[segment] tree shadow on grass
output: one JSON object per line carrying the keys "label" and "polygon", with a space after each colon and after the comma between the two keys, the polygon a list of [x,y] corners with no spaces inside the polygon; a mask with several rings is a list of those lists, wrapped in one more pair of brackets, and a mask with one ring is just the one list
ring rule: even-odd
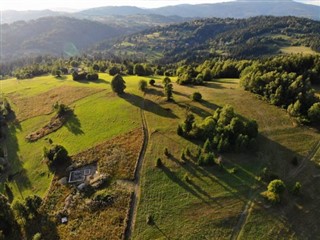
{"label": "tree shadow on grass", "polygon": [[84,84],[96,83],[97,84],[110,84],[110,82],[103,79],[98,78],[100,79],[90,81],[88,80],[78,80],[74,82],[76,82]]}
{"label": "tree shadow on grass", "polygon": [[81,123],[79,119],[76,114],[72,113],[68,118],[65,124],[64,125],[69,131],[75,135],[81,135],[85,133],[81,130]]}
{"label": "tree shadow on grass", "polygon": [[220,106],[213,103],[209,102],[205,100],[202,100],[198,102],[205,107],[210,108],[208,109],[217,110],[215,109],[220,108]]}
{"label": "tree shadow on grass", "polygon": [[182,93],[177,91],[173,91],[173,94],[185,97],[189,99],[190,97],[190,95]]}
{"label": "tree shadow on grass", "polygon": [[164,97],[164,95],[163,91],[158,90],[154,88],[148,88],[146,91],[147,94],[156,95],[157,96]]}
{"label": "tree shadow on grass", "polygon": [[170,109],[166,109],[162,107],[158,104],[148,99],[145,99],[137,95],[128,93],[123,94],[119,95],[121,98],[135,106],[144,110],[145,111],[153,113],[162,117],[171,118],[176,119],[174,118],[178,118]]}
{"label": "tree shadow on grass", "polygon": [[21,130],[21,125],[16,121],[12,123],[8,123],[5,128],[5,133],[6,136],[4,141],[7,146],[8,152],[7,151],[8,157],[8,170],[6,173],[6,177],[9,182],[15,182],[18,190],[19,191],[22,198],[23,198],[22,191],[26,189],[31,189],[32,185],[27,175],[27,171],[23,168],[21,159],[20,158],[17,153],[19,152],[19,147],[18,140],[16,136],[17,132],[17,128]]}
{"label": "tree shadow on grass", "polygon": [[154,221],[153,225],[163,236],[165,239],[170,240],[171,238],[167,235],[166,234]]}
{"label": "tree shadow on grass", "polygon": [[190,193],[194,196],[199,199],[205,203],[210,205],[210,202],[209,202],[204,198],[197,192],[187,183],[183,181],[178,177],[177,177],[175,173],[170,170],[169,168],[164,165],[161,166],[162,171],[166,174],[169,179],[177,184],[185,190]]}

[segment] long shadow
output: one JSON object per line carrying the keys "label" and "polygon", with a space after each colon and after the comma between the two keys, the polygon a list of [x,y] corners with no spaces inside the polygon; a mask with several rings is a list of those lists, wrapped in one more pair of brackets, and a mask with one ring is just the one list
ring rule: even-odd
{"label": "long shadow", "polygon": [[64,125],[69,131],[75,135],[81,135],[85,133],[81,130],[81,123],[79,119],[76,114],[72,113],[71,116],[69,116],[65,124]]}
{"label": "long shadow", "polygon": [[110,84],[110,82],[99,78],[100,79],[90,81],[88,80],[74,80],[77,82],[84,84],[96,83],[97,84]]}
{"label": "long shadow", "polygon": [[182,167],[187,171],[193,176],[200,180],[200,181],[205,182],[207,182],[203,179],[202,179],[198,173],[198,171],[196,171],[196,169],[192,167],[190,161],[188,161],[188,160],[183,163],[176,158],[176,157],[171,154],[168,156],[168,160],[169,159]]}
{"label": "long shadow", "polygon": [[191,105],[189,109],[190,109],[191,112],[203,118],[210,116],[212,116],[212,113],[209,112],[203,109],[196,106]]}
{"label": "long shadow", "polygon": [[162,165],[161,170],[166,174],[169,179],[177,184],[188,192],[195,196],[197,198],[204,202],[204,203],[209,204],[211,204],[199,194],[192,188],[186,183],[180,179],[180,178],[176,176],[174,172],[172,172],[169,168],[164,165]]}
{"label": "long shadow", "polygon": [[17,129],[21,129],[21,128],[20,124],[16,121],[15,122],[9,123],[6,125],[5,130],[6,136],[4,141],[7,146],[8,152],[8,157],[9,165],[8,170],[6,174],[8,181],[16,183],[17,187],[20,192],[22,199],[23,197],[21,191],[25,189],[30,189],[32,186],[30,181],[27,175],[26,171],[23,167],[20,158],[17,153],[19,152],[19,147],[18,140],[16,136],[17,132]]}
{"label": "long shadow", "polygon": [[201,100],[199,103],[204,106],[210,109],[215,110],[218,108],[220,108],[220,106],[213,103],[209,102],[205,100]]}
{"label": "long shadow", "polygon": [[173,91],[173,94],[181,96],[188,98],[190,98],[190,95],[182,93],[177,91]]}
{"label": "long shadow", "polygon": [[147,94],[155,95],[158,96],[163,97],[164,95],[163,91],[158,90],[154,88],[148,88],[146,91]]}
{"label": "long shadow", "polygon": [[145,99],[137,95],[128,93],[124,93],[126,94],[118,95],[122,98],[133,105],[139,108],[141,108],[145,111],[150,112],[163,117],[170,118],[174,118],[172,119],[178,118],[177,116],[168,109],[166,109],[162,107],[158,104],[148,99]]}
{"label": "long shadow", "polygon": [[160,227],[154,222],[153,226],[156,228],[157,228],[157,229],[164,237],[166,239],[170,240],[171,238],[167,235],[165,233],[161,228],[160,230]]}
{"label": "long shadow", "polygon": [[225,87],[221,85],[223,84],[216,82],[206,82],[205,87],[210,88],[221,89],[225,89]]}

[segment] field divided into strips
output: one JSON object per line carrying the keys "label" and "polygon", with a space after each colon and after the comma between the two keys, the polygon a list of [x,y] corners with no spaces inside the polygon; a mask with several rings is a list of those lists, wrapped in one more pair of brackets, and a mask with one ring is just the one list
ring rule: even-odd
{"label": "field divided into strips", "polygon": [[[106,74],[100,74],[100,80],[97,82],[74,82],[69,75],[60,80],[50,76],[41,77],[32,79],[22,80],[9,79],[2,82],[2,93],[11,103],[13,110],[17,112],[17,117],[22,116],[23,121],[16,121],[8,127],[8,138],[7,143],[9,158],[12,167],[13,179],[10,183],[15,199],[23,198],[31,194],[37,194],[43,197],[49,186],[53,175],[48,170],[46,164],[42,162],[42,156],[43,148],[48,142],[45,138],[33,143],[26,142],[25,138],[27,134],[38,129],[46,124],[53,115],[52,111],[50,107],[56,101],[69,104],[74,110],[75,115],[58,131],[47,136],[56,144],[60,144],[66,147],[71,156],[111,138],[141,127],[141,122],[139,113],[139,109],[142,99],[140,91],[137,88],[137,84],[141,77],[129,77],[125,78],[127,85],[127,91],[135,95],[135,102],[133,103],[124,98],[120,98],[111,92],[110,82],[112,77]],[[30,107],[26,105],[25,102],[33,103]],[[30,108],[30,116],[27,115],[28,111],[26,108]],[[54,101],[49,96],[54,95]],[[46,94],[49,99],[44,99]],[[18,102],[14,97],[19,98]]]}
{"label": "field divided into strips", "polygon": [[[149,128],[150,138],[142,176],[142,190],[133,237],[137,239],[230,239],[231,237],[241,239],[293,239],[299,236],[312,236],[320,231],[313,224],[309,227],[304,224],[302,228],[298,219],[302,217],[310,223],[316,220],[316,214],[306,217],[305,211],[309,211],[319,205],[313,198],[305,202],[298,198],[284,199],[288,203],[275,209],[266,209],[259,193],[265,190],[266,183],[258,182],[257,178],[263,168],[268,167],[288,184],[289,189],[294,181],[306,182],[303,192],[307,197],[310,193],[307,183],[311,176],[305,173],[316,168],[309,161],[299,174],[292,179],[288,178],[295,169],[290,163],[293,156],[298,156],[301,162],[320,135],[314,130],[304,127],[300,127],[288,116],[286,112],[259,99],[255,96],[239,88],[238,79],[220,79],[203,86],[194,87],[174,85],[174,98],[177,103],[165,103],[161,97],[161,87],[154,87],[146,96],[147,102],[158,103],[145,112]],[[176,134],[177,124],[183,121],[185,114],[184,106],[188,105],[198,120],[212,113],[213,109],[224,104],[230,104],[234,107],[236,112],[245,117],[258,120],[260,133],[259,140],[259,151],[255,154],[250,153],[242,154],[226,154],[222,157],[227,170],[221,171],[217,166],[208,168],[199,167],[192,160],[192,155],[184,163],[180,159],[181,151],[188,146],[191,150],[193,156],[196,151],[196,143],[183,139]],[[197,103],[191,102],[189,97],[195,90],[202,93],[204,101]],[[164,165],[161,169],[155,167],[155,162],[159,156]],[[159,105],[168,110],[170,114],[165,115],[159,114]],[[154,220],[154,225],[147,225],[146,218],[150,215]],[[165,157],[164,152],[166,146],[169,150],[171,157]],[[247,203],[251,201],[255,203],[245,212]],[[186,173],[191,178],[191,183],[186,182],[185,177]],[[236,174],[231,173],[234,166],[238,170]]]}

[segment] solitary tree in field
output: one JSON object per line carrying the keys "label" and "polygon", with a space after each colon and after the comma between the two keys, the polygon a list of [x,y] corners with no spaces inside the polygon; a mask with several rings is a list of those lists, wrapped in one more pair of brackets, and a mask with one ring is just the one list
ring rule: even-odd
{"label": "solitary tree in field", "polygon": [[111,86],[114,93],[115,92],[118,94],[122,94],[124,93],[124,89],[126,88],[125,82],[120,74],[116,74],[113,78],[111,82]]}
{"label": "solitary tree in field", "polygon": [[142,90],[140,91],[145,92],[147,89],[147,82],[144,80],[140,80],[138,86],[139,84],[139,90]]}
{"label": "solitary tree in field", "polygon": [[172,100],[173,90],[173,85],[170,83],[166,85],[165,86],[164,92],[165,90],[165,96],[167,97],[167,101],[168,101]]}
{"label": "solitary tree in field", "polygon": [[162,80],[164,81],[162,82],[164,86],[167,86],[171,81],[172,80],[168,77],[166,77]]}

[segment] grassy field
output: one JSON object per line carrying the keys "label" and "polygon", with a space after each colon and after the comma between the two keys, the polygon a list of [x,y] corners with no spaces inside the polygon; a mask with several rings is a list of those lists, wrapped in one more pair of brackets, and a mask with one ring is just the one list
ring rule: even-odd
{"label": "grassy field", "polygon": [[[101,79],[97,83],[76,82],[71,80],[69,75],[62,80],[49,76],[25,80],[18,80],[12,79],[1,81],[2,94],[9,99],[14,110],[22,120],[9,125],[8,132],[8,140],[7,144],[11,166],[11,174],[16,174],[10,183],[15,199],[23,198],[31,194],[37,194],[43,197],[52,179],[52,175],[48,171],[47,166],[42,161],[42,156],[43,146],[48,143],[45,139],[41,139],[33,143],[29,143],[24,139],[29,133],[38,129],[49,121],[53,114],[50,105],[56,101],[69,104],[74,109],[75,115],[70,121],[58,131],[48,136],[54,143],[64,145],[71,156],[89,148],[101,142],[132,130],[141,127],[139,109],[142,100],[141,95],[137,88],[138,77],[126,77],[127,89],[134,97],[135,102],[131,102],[125,98],[120,98],[111,92],[110,82],[112,77],[106,74],[100,74]],[[54,102],[50,97],[46,100],[43,99],[45,95],[49,96],[54,95]],[[11,96],[18,96],[22,99],[18,101]],[[25,102],[34,103],[30,106],[26,106]],[[27,107],[31,108],[28,116],[28,111]]]}
{"label": "grassy field", "polygon": [[317,52],[313,51],[310,47],[300,46],[289,46],[287,47],[283,47],[279,50],[283,53],[288,54],[296,54],[300,53],[305,54],[318,54]]}
{"label": "grassy field", "polygon": [[[319,139],[319,133],[311,128],[299,126],[284,110],[271,105],[261,100],[256,96],[239,88],[238,79],[221,79],[206,83],[204,86],[181,86],[174,83],[174,102],[166,102],[160,78],[156,78],[156,86],[149,87],[145,96],[138,90],[138,80],[147,78],[132,76],[124,78],[127,84],[126,95],[119,97],[111,92],[110,83],[112,77],[101,73],[99,82],[93,83],[73,82],[69,75],[61,80],[49,76],[19,81],[11,79],[1,82],[2,94],[8,98],[17,114],[18,121],[9,125],[7,146],[13,174],[17,173],[9,184],[13,191],[15,200],[31,194],[45,196],[53,176],[42,161],[42,147],[48,144],[48,140],[41,139],[34,143],[25,142],[25,136],[48,122],[53,115],[50,105],[57,100],[74,108],[75,115],[58,131],[47,136],[55,143],[66,147],[70,155],[94,157],[94,149],[99,149],[101,156],[108,153],[109,145],[108,140],[115,139],[141,127],[140,108],[144,110],[147,121],[150,137],[141,177],[142,185],[137,217],[133,234],[133,239],[229,239],[237,236],[241,239],[309,239],[319,235],[320,231],[316,225],[320,201],[318,201],[320,180],[312,177],[320,173],[315,163],[306,158],[312,147]],[[181,138],[176,133],[177,125],[183,121],[187,109],[193,113],[198,121],[212,114],[215,109],[226,104],[232,105],[237,113],[247,118],[254,119],[259,123],[258,151],[240,154],[230,153],[221,156],[225,167],[221,170],[218,166],[208,167],[200,167],[193,161],[196,150],[200,143]],[[303,184],[302,193],[304,197],[292,197],[287,191],[282,204],[276,207],[267,208],[259,193],[265,190],[267,183],[258,180],[264,166],[284,180],[289,189],[297,180]],[[109,225],[114,227],[104,231],[109,234],[114,230],[115,236],[120,239],[128,203],[128,192],[119,192],[120,203],[109,211],[98,214],[96,220],[107,218],[110,213],[113,217]],[[86,220],[81,226],[77,226],[78,218],[87,219],[88,214],[76,212],[71,217],[72,223],[65,227],[60,225],[58,231],[64,239],[70,237],[69,232],[79,228],[72,236],[90,237],[90,232],[96,231],[103,226],[97,222],[88,233],[81,232],[88,227]],[[56,204],[61,204],[70,192],[55,187],[50,193]],[[196,91],[202,92],[203,102],[191,102],[190,95]],[[180,154],[187,147],[191,148],[191,154],[186,161],[181,161]],[[26,102],[34,104],[29,117],[25,108]],[[159,156],[164,164],[161,169],[155,167],[155,161]],[[295,167],[290,163],[293,157],[298,157],[300,166]],[[145,220],[149,214],[154,218],[154,225],[148,225]],[[164,147],[169,148],[170,158],[164,155]],[[115,170],[115,176],[122,178],[126,177]],[[132,178],[132,164],[130,173],[127,178]],[[48,101],[44,101],[46,95],[51,96]],[[184,180],[187,174],[191,181]],[[118,168],[123,168],[124,164],[120,164]],[[51,211],[57,211],[54,206]]]}
{"label": "grassy field", "polygon": [[[295,207],[296,199],[292,199],[291,208],[281,207],[275,211],[271,209],[265,209],[263,202],[258,193],[265,189],[266,183],[256,181],[263,167],[267,167],[284,180],[290,186],[293,180],[288,178],[294,169],[290,162],[293,156],[298,156],[301,161],[319,137],[315,130],[304,127],[300,127],[289,117],[285,111],[260,100],[255,96],[238,88],[238,79],[221,79],[200,87],[191,87],[174,85],[174,95],[175,103],[164,103],[159,87],[154,89],[147,95],[147,99],[171,110],[170,116],[163,116],[150,111],[146,113],[150,134],[150,142],[143,171],[143,183],[142,192],[134,234],[134,239],[228,239],[235,234],[235,228],[239,223],[241,214],[249,200],[253,198],[254,204],[238,233],[240,239],[268,239],[276,237],[283,239],[293,239],[304,234],[311,235],[319,231],[318,229],[307,228],[302,231],[295,220],[302,213]],[[236,112],[248,118],[256,119],[259,125],[259,151],[255,154],[251,153],[243,154],[226,154],[222,156],[227,170],[221,171],[217,167],[203,168],[198,166],[192,161],[192,157],[184,163],[180,160],[180,153],[187,145],[195,154],[196,144],[179,137],[176,133],[176,129],[179,122],[183,121],[185,113],[185,105],[190,106],[193,113],[200,119],[211,114],[216,107],[230,104],[235,107]],[[189,96],[195,91],[201,91],[204,101],[197,103],[191,102]],[[155,168],[155,161],[157,157],[161,157],[165,166],[161,169]],[[146,224],[146,215],[153,216],[155,224],[151,226]],[[164,147],[168,147],[173,156],[167,159],[163,153]],[[303,209],[309,209],[315,206],[309,203],[304,203]],[[305,181],[305,177],[301,173],[294,180]],[[192,182],[188,184],[184,179],[186,173]],[[232,175],[230,170],[235,167],[239,170]],[[305,171],[309,171],[313,166],[307,166]],[[310,192],[305,185],[306,196]],[[315,220],[311,215],[310,221]]]}

